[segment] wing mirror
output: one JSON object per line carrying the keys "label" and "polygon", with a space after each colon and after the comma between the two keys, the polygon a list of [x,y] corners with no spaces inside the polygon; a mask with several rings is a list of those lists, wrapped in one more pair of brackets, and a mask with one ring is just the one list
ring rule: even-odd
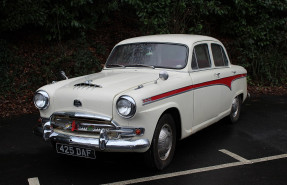
{"label": "wing mirror", "polygon": [[160,71],[159,76],[159,77],[157,80],[156,79],[154,83],[157,84],[157,83],[158,79],[159,79],[163,80],[164,81],[168,79],[169,77],[169,73],[168,75],[167,71]]}
{"label": "wing mirror", "polygon": [[169,75],[168,75],[167,71],[160,71],[159,76],[160,79],[164,81],[168,79]]}

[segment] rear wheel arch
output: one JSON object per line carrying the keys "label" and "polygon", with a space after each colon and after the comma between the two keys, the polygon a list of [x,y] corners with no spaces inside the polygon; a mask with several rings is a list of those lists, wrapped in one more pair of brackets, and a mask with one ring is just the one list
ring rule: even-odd
{"label": "rear wheel arch", "polygon": [[241,110],[243,99],[243,95],[242,93],[237,95],[232,99],[232,100],[229,118],[231,123],[234,123],[238,121],[240,116]]}
{"label": "rear wheel arch", "polygon": [[243,96],[244,98],[243,93],[241,93],[237,96],[239,96],[242,102],[243,102]]}
{"label": "rear wheel arch", "polygon": [[238,92],[234,94],[236,95],[232,98],[238,97],[237,96],[241,98],[242,102],[243,102],[244,97],[244,93],[241,91]]}

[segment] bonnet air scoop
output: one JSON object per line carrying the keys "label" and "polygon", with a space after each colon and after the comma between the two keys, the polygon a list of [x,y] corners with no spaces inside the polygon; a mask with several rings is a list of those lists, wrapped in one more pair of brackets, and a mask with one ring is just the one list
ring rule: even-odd
{"label": "bonnet air scoop", "polygon": [[76,87],[89,87],[102,88],[102,86],[101,85],[93,84],[90,82],[93,80],[88,80],[82,83],[80,83],[73,85]]}

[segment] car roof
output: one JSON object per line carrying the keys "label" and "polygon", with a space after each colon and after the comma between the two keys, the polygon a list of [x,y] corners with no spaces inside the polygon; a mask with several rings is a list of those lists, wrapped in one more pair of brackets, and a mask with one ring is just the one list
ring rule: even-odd
{"label": "car roof", "polygon": [[117,45],[120,45],[134,43],[151,42],[170,43],[175,43],[184,44],[188,46],[200,41],[212,41],[221,42],[216,39],[208,36],[199,35],[185,34],[165,34],[161,35],[153,35],[137,37],[124,40],[118,43]]}

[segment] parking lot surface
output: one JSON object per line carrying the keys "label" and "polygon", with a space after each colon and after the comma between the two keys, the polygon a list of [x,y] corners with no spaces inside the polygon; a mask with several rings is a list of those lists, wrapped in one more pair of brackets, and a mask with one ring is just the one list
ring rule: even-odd
{"label": "parking lot surface", "polygon": [[21,184],[39,184],[43,185],[60,184],[94,184],[163,184],[167,185],[172,184],[242,184],[287,184],[287,96],[263,96],[259,97],[253,97],[243,105],[240,121],[234,125],[223,120],[177,143],[177,148],[173,162],[168,168],[160,172],[151,170],[145,165],[141,154],[125,153],[97,153],[96,160],[57,155],[51,145],[40,138],[32,134],[32,129],[38,120],[38,115],[26,115],[10,119],[0,120],[0,185]]}

